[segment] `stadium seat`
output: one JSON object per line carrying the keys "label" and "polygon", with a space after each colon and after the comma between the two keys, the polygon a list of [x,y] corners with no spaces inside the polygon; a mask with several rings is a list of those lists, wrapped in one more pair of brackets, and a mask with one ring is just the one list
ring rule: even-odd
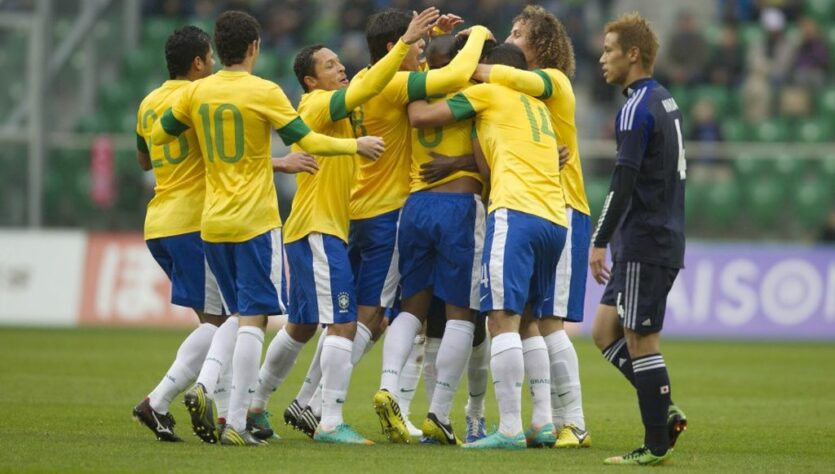
{"label": "stadium seat", "polygon": [[703,194],[705,215],[710,223],[716,226],[724,226],[732,222],[738,215],[739,210],[741,209],[740,202],[741,193],[738,185],[734,182],[730,180],[724,180],[713,183],[707,187]]}
{"label": "stadium seat", "polygon": [[810,16],[822,22],[833,19],[835,12],[835,3],[831,0],[805,0],[805,13]]}
{"label": "stadium seat", "polygon": [[774,176],[784,182],[792,183],[800,179],[806,167],[807,162],[803,157],[790,153],[782,153],[774,157]]}
{"label": "stadium seat", "polygon": [[745,141],[749,139],[747,124],[741,119],[734,117],[723,118],[720,123],[723,141],[732,142],[736,142]]}
{"label": "stadium seat", "polygon": [[149,48],[137,48],[127,52],[123,60],[124,70],[127,79],[137,79],[143,77],[156,68],[165,68],[165,57],[163,51],[152,52]]}
{"label": "stadium seat", "polygon": [[811,143],[829,142],[832,138],[832,127],[829,119],[821,117],[816,117],[799,121],[796,126],[796,132],[794,136],[802,142]]}
{"label": "stadium seat", "polygon": [[740,39],[742,45],[746,51],[750,49],[753,44],[761,39],[764,35],[764,31],[758,22],[744,25],[740,29]]}
{"label": "stadium seat", "polygon": [[788,127],[785,121],[773,118],[761,122],[754,126],[754,136],[757,141],[768,142],[778,142],[785,141],[788,137]]}
{"label": "stadium seat", "polygon": [[819,116],[831,120],[835,119],[835,86],[831,86],[820,91],[817,97],[816,104]]}
{"label": "stadium seat", "polygon": [[728,89],[723,86],[701,86],[696,90],[694,103],[703,100],[712,102],[715,107],[717,117],[721,117],[727,114],[733,114],[736,112],[735,102],[733,101]]}
{"label": "stadium seat", "polygon": [[260,54],[253,73],[254,74],[270,81],[277,81],[278,78],[279,62],[277,55],[269,54]]}
{"label": "stadium seat", "polygon": [[759,227],[765,227],[773,225],[777,220],[781,213],[784,200],[787,194],[787,182],[783,180],[771,178],[762,178],[750,183],[746,186],[745,207],[747,213]]}
{"label": "stadium seat", "polygon": [[689,117],[693,100],[693,92],[689,88],[682,86],[674,86],[670,88],[670,93],[678,105],[684,117]]}
{"label": "stadium seat", "polygon": [[167,39],[176,28],[185,24],[181,21],[163,17],[149,17],[144,19],[143,44],[147,45],[161,51]]}
{"label": "stadium seat", "polygon": [[76,126],[77,131],[83,133],[105,133],[108,129],[107,121],[103,114],[89,114],[80,118]]}
{"label": "stadium seat", "polygon": [[608,178],[604,177],[591,177],[585,181],[585,188],[592,216],[595,220],[601,211],[605,197],[609,189],[610,182]]}
{"label": "stadium seat", "polygon": [[754,154],[747,153],[737,156],[733,162],[733,166],[736,177],[743,185],[749,181],[758,179],[771,173],[773,165],[772,161]]}
{"label": "stadium seat", "polygon": [[793,203],[792,214],[801,224],[808,228],[816,228],[820,226],[825,218],[830,209],[830,200],[832,196],[832,191],[826,180],[818,178],[812,178],[798,182],[792,197],[789,201]]}

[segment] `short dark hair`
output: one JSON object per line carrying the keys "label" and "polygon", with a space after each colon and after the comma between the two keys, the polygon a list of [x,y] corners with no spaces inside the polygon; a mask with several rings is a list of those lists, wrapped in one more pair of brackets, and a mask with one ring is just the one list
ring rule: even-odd
{"label": "short dark hair", "polygon": [[412,14],[404,10],[394,9],[390,8],[377,13],[371,16],[368,21],[366,28],[366,37],[372,64],[375,63],[388,53],[387,43],[396,43],[401,36],[406,32],[412,19]]}
{"label": "short dark hair", "polygon": [[[466,44],[468,37],[464,36],[443,35],[434,38],[430,41],[425,53],[428,62],[431,69],[436,69],[444,66],[450,62]],[[497,44],[494,40],[486,39],[483,46],[481,58],[484,58],[487,54]]]}
{"label": "short dark hair", "polygon": [[226,11],[219,16],[215,25],[214,38],[218,55],[223,66],[230,66],[242,63],[245,58],[248,46],[259,39],[260,27],[256,19],[247,13],[240,11]]}
{"label": "short dark hair", "polygon": [[315,61],[313,57],[315,53],[324,48],[325,46],[321,44],[315,44],[317,45],[308,46],[304,48],[296,55],[294,60],[293,69],[297,79],[305,92],[310,92],[304,80],[304,76],[309,76],[316,77],[315,70]]}
{"label": "short dark hair", "polygon": [[527,70],[528,68],[524,54],[521,49],[514,45],[507,43],[503,43],[491,49],[484,59],[485,64],[498,64],[510,66],[518,69]]}
{"label": "short dark hair", "polygon": [[185,26],[174,31],[167,39],[165,45],[165,53],[166,63],[170,80],[180,76],[185,76],[189,71],[195,57],[200,57],[205,59],[208,54],[211,47],[211,40],[208,34],[201,29],[195,26]]}

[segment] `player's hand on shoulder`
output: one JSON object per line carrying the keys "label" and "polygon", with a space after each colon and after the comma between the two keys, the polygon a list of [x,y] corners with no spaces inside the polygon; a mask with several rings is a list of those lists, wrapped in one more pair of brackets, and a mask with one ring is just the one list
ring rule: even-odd
{"label": "player's hand on shoulder", "polygon": [[482,25],[476,25],[476,26],[469,28],[463,30],[456,34],[456,36],[462,36],[469,37],[469,36],[475,28],[482,28],[486,31],[488,40],[496,41],[495,37],[489,29]]}
{"label": "player's hand on shoulder", "polygon": [[310,154],[302,152],[293,152],[281,158],[273,158],[272,161],[274,171],[291,174],[303,172],[314,174],[319,170],[319,166],[315,158]]}
{"label": "player's hand on shoulder", "polygon": [[401,38],[406,44],[412,44],[418,41],[430,31],[438,19],[440,14],[436,7],[430,7],[419,13],[415,12],[413,17],[406,31]]}
{"label": "player's hand on shoulder", "polygon": [[491,69],[492,69],[492,65],[484,64],[478,64],[472,76],[472,79],[477,82],[484,83],[488,82]]}
{"label": "player's hand on shoulder", "polygon": [[567,146],[563,145],[558,145],[559,163],[559,167],[561,171],[569,160],[570,156],[570,150]]}
{"label": "player's hand on shoulder", "polygon": [[601,248],[592,246],[589,257],[589,265],[593,277],[598,284],[605,284],[609,279],[611,275],[611,271],[606,262],[606,247]]}
{"label": "player's hand on shoulder", "polygon": [[374,136],[365,136],[357,138],[357,153],[373,160],[378,160],[385,150],[385,144],[382,138]]}
{"label": "player's hand on shoulder", "polygon": [[433,36],[437,36],[449,34],[453,31],[456,26],[464,23],[464,20],[460,16],[452,14],[444,14],[438,18],[432,30]]}

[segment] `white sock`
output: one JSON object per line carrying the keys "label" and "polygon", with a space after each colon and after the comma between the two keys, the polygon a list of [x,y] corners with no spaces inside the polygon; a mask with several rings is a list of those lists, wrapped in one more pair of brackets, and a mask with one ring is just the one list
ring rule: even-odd
{"label": "white sock", "polygon": [[429,411],[435,415],[441,423],[448,424],[451,405],[472,350],[472,343],[474,335],[475,326],[471,321],[451,320],[446,323],[444,335],[441,341],[436,362],[437,376],[435,391],[432,398]]}
{"label": "white sock", "polygon": [[413,346],[406,363],[401,372],[399,380],[398,401],[403,418],[408,418],[410,411],[410,405],[414,397],[419,382],[423,360],[424,345],[422,336],[417,336],[414,340]]}
{"label": "white sock", "polygon": [[316,351],[311,362],[304,380],[300,389],[295,399],[296,399],[303,408],[310,405],[310,401],[316,391],[320,385],[322,372],[321,371],[321,354],[323,342],[327,336],[327,327],[321,331],[317,345]]}
{"label": "white sock", "polygon": [[395,319],[389,327],[385,338],[383,350],[383,362],[380,389],[387,390],[396,397],[399,384],[400,372],[405,364],[412,347],[415,336],[420,332],[422,325],[418,318],[407,312],[401,312]]}
{"label": "white sock", "polygon": [[434,395],[435,386],[437,378],[437,374],[436,365],[438,352],[441,342],[441,338],[427,338],[426,341],[424,351],[424,361],[423,374],[427,399],[430,403]]}
{"label": "white sock", "polygon": [[174,397],[187,388],[195,379],[205,358],[217,326],[207,323],[202,323],[189,334],[179,347],[174,361],[165,375],[154,390],[149,395],[151,408],[155,411],[163,414],[168,413],[169,406]]}
{"label": "white sock", "polygon": [[351,361],[354,366],[358,363],[365,354],[371,342],[372,333],[363,323],[358,322],[356,331],[353,342],[352,356]]}
{"label": "white sock", "polygon": [[321,418],[322,414],[322,386],[323,385],[319,384],[308,402],[307,406],[311,407],[311,411],[316,417]]}
{"label": "white sock", "polygon": [[518,333],[503,333],[493,338],[491,345],[491,370],[494,382],[494,388],[499,410],[500,420],[499,431],[508,436],[515,436],[522,431],[521,408],[521,389],[524,377],[524,364],[521,339]]}
{"label": "white sock", "polygon": [[532,406],[531,425],[539,427],[552,422],[551,403],[550,393],[551,389],[549,359],[546,345],[542,336],[529,337],[522,341],[524,369],[531,392]]}
{"label": "white sock", "polygon": [[196,382],[202,384],[209,394],[213,394],[219,378],[225,367],[231,365],[232,358],[237,338],[237,334],[239,327],[239,318],[235,316],[230,316],[215,332]]}
{"label": "white sock", "polygon": [[217,408],[217,418],[226,419],[228,415],[229,399],[230,399],[232,382],[232,364],[227,364],[224,370],[220,376],[215,389],[213,395]]}
{"label": "white sock", "polygon": [[484,416],[484,402],[487,389],[490,355],[490,337],[485,337],[484,341],[477,346],[473,347],[468,363],[467,375],[468,379],[468,401],[465,410],[468,417],[478,419]]}
{"label": "white sock", "polygon": [[557,427],[570,423],[584,430],[585,424],[583,411],[578,359],[575,348],[564,330],[560,330],[545,337],[545,341],[549,354],[552,389],[553,421]]}
{"label": "white sock", "polygon": [[232,377],[232,390],[230,398],[227,421],[228,425],[233,427],[236,431],[241,432],[246,429],[246,414],[250,404],[252,396],[258,385],[258,373],[265,332],[256,326],[244,326],[239,329],[232,361],[233,372]]}
{"label": "white sock", "polygon": [[303,342],[296,341],[282,328],[271,342],[267,350],[266,356],[259,372],[258,386],[252,397],[250,408],[260,410],[264,410],[272,393],[282,384],[287,375],[294,365],[299,353],[304,346]]}
{"label": "white sock", "polygon": [[344,423],[343,416],[343,406],[346,398],[353,366],[351,362],[351,355],[354,345],[352,340],[339,336],[328,336],[323,345],[321,361],[322,365],[322,414],[321,425],[328,430],[333,429]]}

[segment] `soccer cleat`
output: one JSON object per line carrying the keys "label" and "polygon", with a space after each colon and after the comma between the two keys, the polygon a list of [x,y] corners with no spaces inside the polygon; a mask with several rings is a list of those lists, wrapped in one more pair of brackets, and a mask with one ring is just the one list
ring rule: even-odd
{"label": "soccer cleat", "polygon": [[415,426],[409,419],[408,417],[404,417],[404,422],[409,433],[411,437],[417,437],[422,436],[422,431]]}
{"label": "soccer cleat", "polygon": [[466,415],[466,422],[467,430],[465,439],[468,444],[479,440],[487,436],[486,429],[485,420],[484,416],[477,419]]}
{"label": "soccer cleat", "polygon": [[625,455],[606,458],[603,464],[612,465],[633,465],[648,466],[661,464],[671,457],[673,450],[669,448],[662,456],[655,456],[647,447],[643,446]]}
{"label": "soccer cleat", "polygon": [[313,437],[315,441],[327,443],[344,444],[374,445],[374,442],[365,438],[352,429],[349,425],[343,423],[339,425],[332,431],[326,431],[321,429],[321,427],[317,429]]}
{"label": "soccer cleat", "polygon": [[396,399],[386,390],[380,390],[374,395],[373,404],[381,425],[382,431],[390,442],[411,444],[411,437],[402,417],[400,409]]}
{"label": "soccer cleat", "polygon": [[226,426],[220,439],[221,445],[236,446],[261,446],[269,444],[265,441],[257,438],[250,432],[246,430],[239,432],[231,425],[226,425]]}
{"label": "soccer cleat", "polygon": [[272,414],[268,411],[258,413],[248,412],[247,417],[247,430],[251,432],[256,438],[264,440],[272,439],[277,440],[281,439],[270,425],[269,418]]}
{"label": "soccer cleat", "polygon": [[216,444],[218,439],[214,419],[214,409],[213,402],[206,392],[205,388],[202,384],[198,383],[187,392],[184,396],[184,402],[190,414],[194,433],[203,441],[210,444]]}
{"label": "soccer cleat", "polygon": [[283,417],[285,424],[290,425],[295,429],[299,429],[299,420],[301,416],[304,409],[295,398],[288,407],[284,410]]}
{"label": "soccer cleat", "polygon": [[176,423],[171,413],[161,414],[153,410],[150,405],[150,401],[147,397],[133,408],[132,412],[134,419],[149,428],[155,435],[157,440],[171,442],[180,442],[183,440],[175,434],[173,429]]}
{"label": "soccer cleat", "polygon": [[566,424],[560,431],[557,438],[555,446],[557,448],[578,448],[591,447],[591,437],[587,430],[582,430],[574,424]]}
{"label": "soccer cleat", "polygon": [[437,419],[436,415],[430,412],[424,421],[422,426],[422,430],[424,437],[429,438],[442,445],[460,445],[462,444],[461,440],[456,437],[453,431],[451,424],[443,424]]}
{"label": "soccer cleat", "polygon": [[316,416],[312,411],[312,410],[308,405],[302,412],[299,418],[298,417],[296,428],[301,431],[309,437],[313,438],[320,422],[321,418]]}
{"label": "soccer cleat", "polygon": [[520,432],[516,436],[512,437],[505,435],[497,431],[477,441],[463,445],[462,448],[473,449],[508,449],[512,450],[523,449],[527,447],[525,435]]}
{"label": "soccer cleat", "polygon": [[526,446],[529,448],[552,448],[557,441],[557,437],[555,433],[555,427],[552,422],[542,426],[537,429],[532,426],[525,432],[525,436]]}
{"label": "soccer cleat", "polygon": [[669,434],[669,447],[673,448],[675,445],[679,436],[686,430],[688,425],[686,415],[680,408],[673,404],[670,404],[668,411],[668,418],[667,423]]}

